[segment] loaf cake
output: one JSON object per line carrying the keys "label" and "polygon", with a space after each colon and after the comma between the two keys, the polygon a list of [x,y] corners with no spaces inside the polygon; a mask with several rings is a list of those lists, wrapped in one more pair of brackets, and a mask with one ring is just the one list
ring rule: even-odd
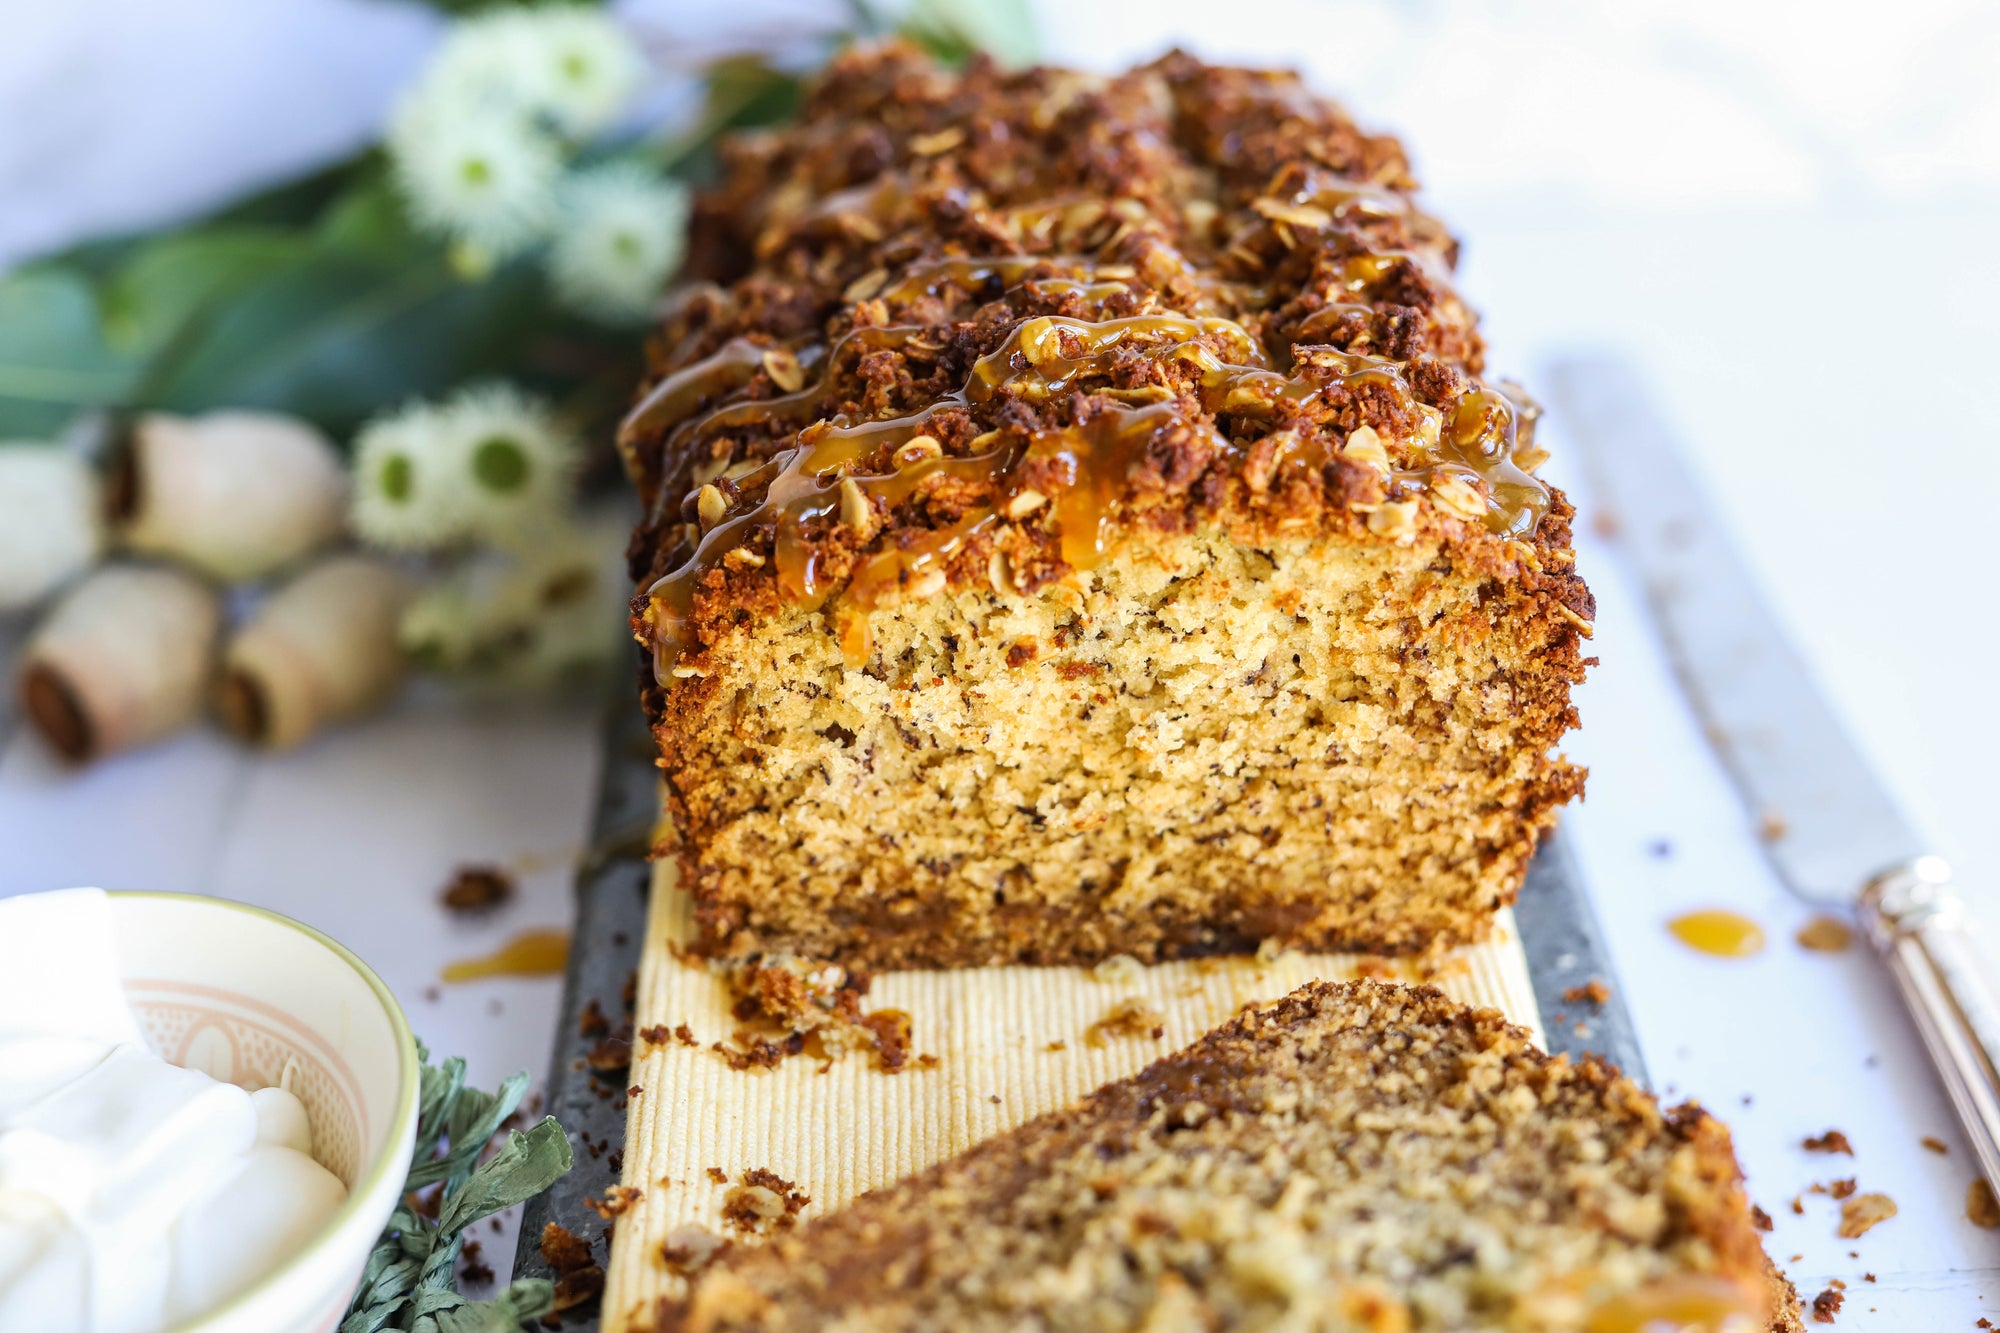
{"label": "loaf cake", "polygon": [[1279,945],[1408,954],[1478,939],[1517,890],[1538,838],[1583,779],[1553,748],[1570,727],[1593,603],[1572,568],[1569,503],[1536,475],[1535,408],[1518,388],[1484,379],[1476,319],[1450,287],[1456,242],[1417,206],[1404,153],[1283,74],[1212,67],[1180,54],[1112,79],[1057,69],[944,71],[905,45],[850,51],[816,83],[798,124],[729,143],[719,184],[697,204],[689,269],[650,345],[651,375],[619,438],[647,512],[632,544],[635,632],[652,653],[644,680],[679,858],[711,954],[799,953],[874,968],[1172,958]]}
{"label": "loaf cake", "polygon": [[1614,1069],[1545,1056],[1495,1012],[1457,1005],[1432,988],[1361,982],[1309,984],[1272,1005],[1254,1008],[1182,1051],[1059,1111],[756,1247],[728,1248],[701,1273],[687,1298],[661,1309],[661,1328],[696,1330],[1289,1328],[1396,1333],[1449,1329],[1638,1333],[1656,1327],[1716,1333],[1799,1328],[1796,1294],[1763,1255],[1726,1128],[1692,1105],[1666,1112]]}

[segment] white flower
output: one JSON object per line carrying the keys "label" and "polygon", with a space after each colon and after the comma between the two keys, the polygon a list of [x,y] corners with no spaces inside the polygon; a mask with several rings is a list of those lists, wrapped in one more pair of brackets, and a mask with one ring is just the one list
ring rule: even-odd
{"label": "white flower", "polygon": [[407,653],[429,669],[477,676],[506,687],[540,687],[566,680],[611,660],[625,640],[626,584],[619,564],[625,522],[614,514],[613,521],[559,525],[531,550],[483,551],[465,561],[413,601],[402,619],[401,639]]}
{"label": "white flower", "polygon": [[421,77],[414,97],[451,115],[509,113],[579,142],[608,128],[631,101],[644,79],[647,66],[643,53],[629,35],[599,8],[557,4],[498,9],[456,22]]}
{"label": "white flower", "polygon": [[537,53],[527,10],[510,8],[493,10],[455,22],[425,68],[410,98],[450,115],[508,114],[524,121],[532,119],[534,107],[544,96],[539,87],[545,80],[546,61]]}
{"label": "white flower", "polygon": [[524,118],[503,108],[459,108],[451,96],[427,96],[421,92],[398,111],[387,139],[397,182],[420,226],[471,245],[493,259],[504,259],[545,238],[556,217],[556,188],[562,164],[554,141]]}
{"label": "white flower", "polygon": [[500,552],[484,551],[467,558],[443,578],[420,592],[405,609],[399,627],[399,641],[412,659],[425,669],[447,672],[477,672],[495,669],[520,651],[529,640],[537,610],[529,583],[517,577],[516,558]]}
{"label": "white flower", "polygon": [[433,550],[456,543],[466,532],[466,506],[447,451],[448,440],[437,409],[418,402],[366,424],[354,444],[352,524],[357,534],[369,543],[389,550]]}
{"label": "white flower", "polygon": [[441,439],[441,474],[457,499],[469,535],[504,544],[533,540],[557,521],[569,497],[579,449],[575,437],[558,423],[546,404],[505,383],[494,382],[462,390],[437,409],[436,423]]}
{"label": "white flower", "polygon": [[530,86],[533,96],[532,106],[573,139],[583,140],[608,128],[628,105],[644,80],[647,62],[634,40],[601,9],[579,6],[559,5],[518,11],[530,47],[541,68]]}
{"label": "white flower", "polygon": [[35,443],[0,443],[0,613],[21,609],[37,601],[94,562],[103,546],[97,478],[83,460],[55,445]]}
{"label": "white flower", "polygon": [[687,194],[678,184],[654,175],[635,163],[616,163],[577,173],[564,185],[563,220],[550,255],[550,269],[557,293],[567,306],[609,323],[642,323],[653,313],[665,281],[682,257],[688,206]]}

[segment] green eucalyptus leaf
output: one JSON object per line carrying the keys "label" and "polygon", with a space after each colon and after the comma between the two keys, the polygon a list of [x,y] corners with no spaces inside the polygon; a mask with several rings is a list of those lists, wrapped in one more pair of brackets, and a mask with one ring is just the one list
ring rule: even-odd
{"label": "green eucalyptus leaf", "polygon": [[387,258],[430,244],[417,235],[393,186],[385,174],[378,173],[362,181],[334,200],[314,225],[315,237],[329,249],[344,252],[372,254]]}
{"label": "green eucalyptus leaf", "polygon": [[448,1192],[440,1209],[439,1224],[446,1233],[459,1231],[484,1217],[529,1199],[545,1190],[571,1168],[574,1155],[564,1130],[553,1117],[547,1117],[527,1131],[510,1133],[507,1145],[495,1156],[475,1169],[462,1188]]}
{"label": "green eucalyptus leaf", "polygon": [[526,345],[541,335],[546,304],[539,276],[518,266],[477,284],[460,281],[433,251],[397,258],[318,247],[295,263],[281,266],[217,310],[198,334],[147,387],[147,404],[188,411],[223,405],[276,408],[305,416],[340,434],[402,398],[440,393],[463,380],[517,363]]}
{"label": "green eucalyptus leaf", "polygon": [[444,1181],[437,1223],[418,1215],[405,1204],[399,1205],[368,1259],[362,1282],[337,1333],[517,1333],[522,1323],[546,1313],[553,1304],[553,1287],[546,1281],[516,1281],[491,1300],[471,1302],[457,1292],[453,1275],[467,1226],[540,1193],[572,1166],[572,1150],[558,1122],[549,1117],[525,1133],[512,1133],[507,1144],[486,1163],[472,1165],[502,1121],[513,1112],[525,1090],[527,1076],[517,1073],[492,1094],[464,1086],[464,1061],[448,1059],[441,1068],[430,1064],[428,1051],[418,1044],[421,1061],[417,1142],[405,1194],[440,1179]]}
{"label": "green eucalyptus leaf", "polygon": [[122,400],[137,384],[143,363],[141,359],[105,343],[95,292],[85,274],[62,265],[43,264],[0,277],[0,438],[36,438],[56,435],[79,409]]}
{"label": "green eucalyptus leaf", "polygon": [[231,224],[167,235],[138,247],[104,282],[99,301],[105,337],[113,346],[140,356],[154,356],[177,338],[193,337],[197,323],[228,300],[272,274],[299,262],[312,251],[311,241],[293,230],[266,225]]}

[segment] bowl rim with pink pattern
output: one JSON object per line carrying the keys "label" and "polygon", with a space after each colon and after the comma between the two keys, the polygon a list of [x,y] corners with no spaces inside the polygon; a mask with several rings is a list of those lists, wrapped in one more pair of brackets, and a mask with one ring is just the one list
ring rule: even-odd
{"label": "bowl rim with pink pattern", "polygon": [[[353,951],[310,925],[260,906],[206,895],[145,890],[109,891],[119,935],[121,980],[145,1027],[148,1009],[186,996],[189,1007],[218,1006],[281,1044],[295,1045],[349,1084],[350,1098],[367,1100],[364,1088],[394,1078],[386,1119],[377,1132],[363,1107],[347,1197],[320,1229],[293,1254],[219,1305],[174,1327],[171,1333],[212,1333],[264,1327],[280,1316],[288,1328],[331,1329],[344,1315],[362,1268],[403,1192],[414,1144],[421,1083],[416,1041],[406,1015],[385,982]],[[315,1024],[282,1004],[280,988],[314,984],[301,972],[312,965],[294,950],[288,959],[272,929],[291,933],[352,975],[379,1009],[386,1026],[355,1021],[348,1000],[361,1001],[361,991],[336,981],[338,1023]],[[233,1034],[216,1038],[233,1054],[238,1042]],[[262,934],[266,950],[244,947]],[[236,1082],[242,1074],[207,1070]],[[316,1142],[315,1156],[328,1155],[328,1145]],[[256,1086],[274,1081],[255,1076]]]}

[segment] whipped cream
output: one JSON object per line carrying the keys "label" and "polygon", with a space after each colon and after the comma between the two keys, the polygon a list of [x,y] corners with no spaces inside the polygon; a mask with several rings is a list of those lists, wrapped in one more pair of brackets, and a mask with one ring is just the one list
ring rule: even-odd
{"label": "whipped cream", "polygon": [[344,1185],[316,1160],[304,1105],[283,1087],[250,1091],[168,1063],[152,1052],[119,983],[112,903],[100,890],[79,889],[0,900],[0,1329],[63,1333],[154,1333],[213,1309],[260,1278],[314,1236],[347,1196]]}

